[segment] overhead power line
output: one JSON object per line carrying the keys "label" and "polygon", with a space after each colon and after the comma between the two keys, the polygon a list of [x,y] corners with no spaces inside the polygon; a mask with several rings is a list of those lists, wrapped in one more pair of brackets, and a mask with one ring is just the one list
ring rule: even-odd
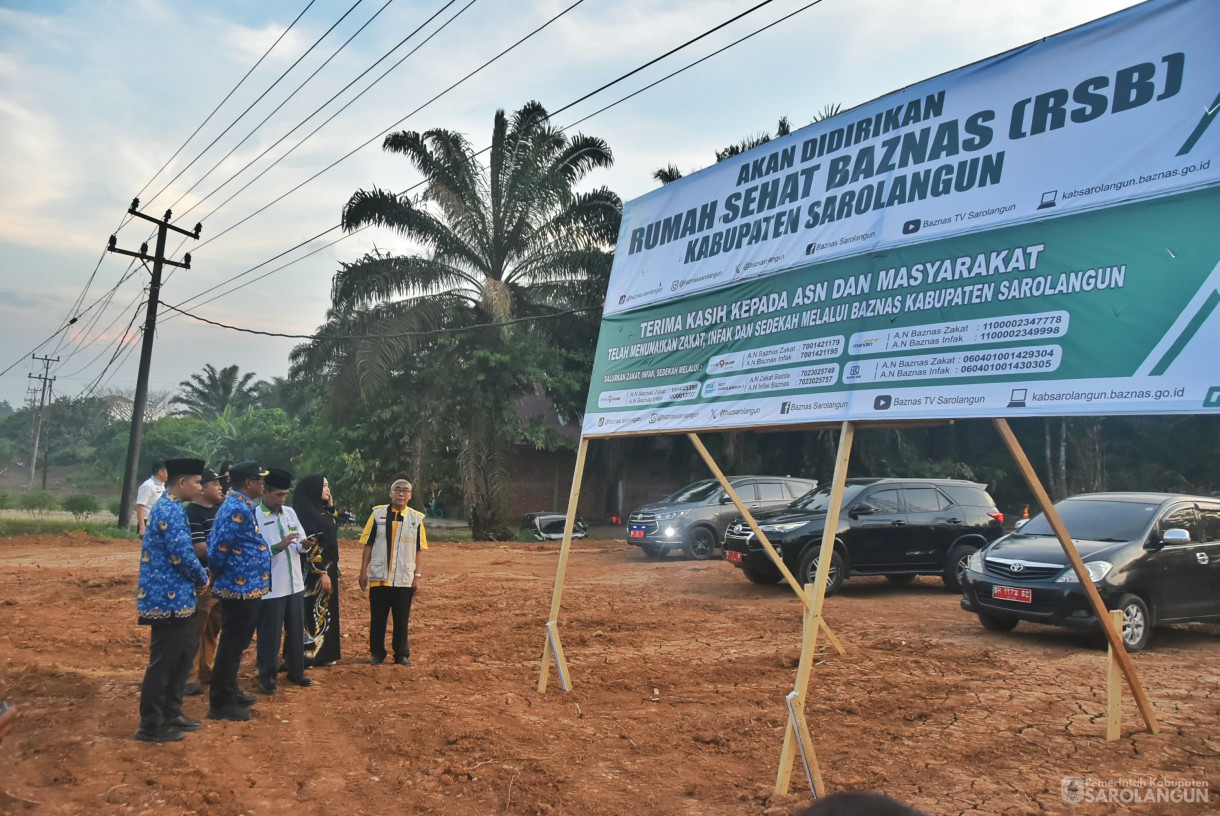
{"label": "overhead power line", "polygon": [[160,196],[224,136],[269,93],[345,19],[363,0],[357,0],[350,8],[333,24],[303,53],[265,90],[235,119],[151,198],[144,205],[148,206]]}
{"label": "overhead power line", "polygon": [[311,176],[263,206],[198,245],[201,248],[240,226],[294,193],[372,143],[488,67],[545,29],[578,6],[586,0],[576,0],[542,24],[419,106],[398,120]]}
{"label": "overhead power line", "polygon": [[[309,0],[309,2],[243,76],[156,172],[147,181],[136,194],[137,199],[173,161],[190,142],[207,124],[283,39],[317,0]],[[78,319],[83,315],[78,312],[86,297],[107,253],[103,249],[81,292],[68,312],[69,318],[74,316]],[[97,319],[108,307],[114,293],[113,289],[98,300],[106,299],[106,305],[95,316],[89,327],[82,331],[81,338],[87,337]],[[78,348],[68,352],[56,367],[57,371],[63,368],[65,363],[75,354],[83,349]],[[124,213],[118,224],[112,232],[116,234],[129,222],[131,217]],[[64,339],[62,336],[51,353],[56,355],[62,347]],[[130,263],[122,279],[128,278],[133,267]]]}
{"label": "overhead power line", "polygon": [[[564,126],[562,130],[567,130],[636,96],[730,49],[820,3],[823,0],[814,0],[792,12],[718,49],[582,118]],[[178,304],[178,308],[186,306],[211,293],[255,272],[273,262],[341,228],[338,224],[310,237],[258,264],[194,295]],[[272,270],[258,277],[226,290],[207,300],[195,304],[196,309],[259,281],[274,273],[286,268],[363,231],[369,227],[361,227]],[[645,64],[650,65],[702,39],[709,32],[704,32]],[[601,86],[597,92],[603,91],[639,72],[638,67]],[[577,100],[560,107],[556,112],[568,110],[580,101],[589,99],[593,94],[585,94]],[[708,31],[719,30],[727,24],[760,7],[763,3]],[[404,195],[424,185],[425,180],[405,188],[399,195]],[[474,155],[481,155],[491,148],[485,147]]]}
{"label": "overhead power line", "polygon": [[[628,100],[734,47],[824,1],[822,0],[812,0],[812,1],[782,17],[682,67],[591,113],[564,126],[564,130],[570,129],[593,117],[605,112]],[[571,103],[558,111],[566,110],[576,103]]]}
{"label": "overhead power line", "polygon": [[[389,50],[292,128],[178,216],[178,220],[182,219],[233,181],[308,122],[411,39],[457,1],[450,0]],[[470,0],[467,4],[440,26],[421,43],[405,55],[287,151],[277,158],[224,201],[211,210],[203,220],[207,220],[303,145],[319,131],[388,76],[392,72],[474,4],[478,0]]]}
{"label": "overhead power line", "polygon": [[[482,323],[473,326],[402,332],[355,335],[330,335],[328,339],[343,340],[374,339],[392,339],[408,337],[424,337],[464,333],[491,328],[498,328],[600,310],[602,306],[591,306],[540,315],[517,318],[505,321]],[[271,332],[231,325],[205,318],[168,304],[163,304],[166,308],[185,316],[216,327],[248,334],[278,338],[311,340],[317,338],[316,334],[307,335]]]}
{"label": "overhead power line", "polygon": [[148,187],[173,161],[190,142],[242,85],[264,60],[279,44],[301,18],[317,0],[310,0],[304,8],[237,83],[205,118],[197,128],[187,138],[162,166],[143,186],[136,194],[134,198],[140,198]]}
{"label": "overhead power line", "polygon": [[[337,48],[289,94],[236,144],[234,145],[169,206],[171,210],[175,209],[181,201],[192,192],[244,144],[264,125],[290,101],[353,41],[358,36],[383,13],[394,0],[386,0],[381,7]],[[201,202],[196,203],[175,220],[180,221]]]}
{"label": "overhead power line", "polygon": [[[568,130],[742,43],[818,4],[822,0],[814,0],[797,9],[712,52],[670,73],[563,127]],[[176,307],[164,303],[167,308],[207,323],[228,329],[242,331],[241,327],[230,326],[203,318],[179,308],[283,258],[340,228],[335,225],[210,288],[191,297]],[[614,80],[558,109],[556,113],[566,110],[602,91],[628,78],[643,69],[705,37],[712,31],[721,29],[729,23],[767,3],[762,3],[698,36]],[[302,261],[366,229],[362,228],[341,236],[253,279],[220,293],[198,305],[205,305]],[[310,339],[316,335],[282,335],[291,339]],[[401,195],[423,186],[423,181],[405,189]],[[169,320],[176,318],[176,314],[164,319]],[[484,148],[480,154],[490,148]]]}

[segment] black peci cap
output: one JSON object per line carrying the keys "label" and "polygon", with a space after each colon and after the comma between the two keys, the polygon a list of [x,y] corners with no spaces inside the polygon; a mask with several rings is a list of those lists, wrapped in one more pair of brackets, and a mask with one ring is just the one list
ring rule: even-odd
{"label": "black peci cap", "polygon": [[250,460],[237,463],[230,466],[228,473],[232,487],[237,488],[244,484],[245,481],[252,479],[260,479],[268,475],[268,471],[264,469],[255,461]]}
{"label": "black peci cap", "polygon": [[291,473],[285,470],[277,468],[269,468],[264,479],[266,487],[275,490],[287,490],[292,487],[293,477]]}
{"label": "black peci cap", "polygon": [[185,476],[198,476],[202,475],[206,464],[203,460],[190,458],[166,459],[165,464],[168,480],[173,480]]}

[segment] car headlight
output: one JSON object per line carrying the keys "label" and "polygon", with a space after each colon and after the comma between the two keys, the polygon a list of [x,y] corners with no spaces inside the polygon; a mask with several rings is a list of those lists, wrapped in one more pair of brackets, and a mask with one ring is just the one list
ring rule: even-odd
{"label": "car headlight", "polygon": [[975,550],[969,557],[966,564],[966,568],[971,571],[981,573],[984,571],[984,558],[981,550]]}
{"label": "car headlight", "polygon": [[765,532],[770,532],[785,533],[799,528],[805,526],[806,522],[789,522],[791,523],[770,524],[760,525],[759,529]]}
{"label": "car headlight", "polygon": [[[1096,583],[1104,579],[1113,567],[1112,562],[1102,561],[1092,561],[1084,563],[1091,580]],[[1078,583],[1078,578],[1074,571],[1069,568],[1065,573],[1058,578],[1055,582],[1066,583]]]}
{"label": "car headlight", "polygon": [[683,510],[681,511],[673,511],[657,514],[655,518],[658,520],[666,520],[679,518],[688,514],[690,510]]}

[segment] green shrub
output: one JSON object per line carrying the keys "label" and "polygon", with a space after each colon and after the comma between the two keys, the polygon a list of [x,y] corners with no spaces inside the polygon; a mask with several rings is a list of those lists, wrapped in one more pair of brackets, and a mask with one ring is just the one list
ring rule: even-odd
{"label": "green shrub", "polygon": [[59,508],[59,504],[53,495],[45,491],[28,491],[18,496],[18,506],[36,519],[44,519],[48,513]]}
{"label": "green shrub", "polygon": [[100,512],[102,508],[98,499],[91,494],[79,493],[66,496],[62,502],[62,509],[71,513],[77,522],[81,522],[89,516]]}
{"label": "green shrub", "polygon": [[49,519],[41,521],[13,518],[0,518],[0,536],[7,537],[36,534],[44,535],[83,531],[95,537],[113,539],[135,539],[138,537],[132,532],[118,529],[111,523],[88,522],[78,523],[72,520]]}
{"label": "green shrub", "polygon": [[12,497],[6,492],[0,492],[0,510],[10,509],[12,506]]}
{"label": "green shrub", "polygon": [[119,516],[121,508],[121,499],[116,498],[107,503],[107,508],[116,518]]}

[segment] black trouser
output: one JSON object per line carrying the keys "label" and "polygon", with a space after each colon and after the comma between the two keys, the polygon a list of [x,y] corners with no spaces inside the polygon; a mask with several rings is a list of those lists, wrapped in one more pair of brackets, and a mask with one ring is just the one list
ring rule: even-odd
{"label": "black trouser", "polygon": [[392,614],[393,624],[392,645],[395,658],[409,658],[408,627],[414,591],[414,587],[369,587],[370,619],[370,651],[372,656],[384,659],[386,655],[385,640],[387,616]]}
{"label": "black trouser", "polygon": [[213,710],[238,705],[237,697],[240,692],[238,684],[238,673],[242,654],[250,644],[257,626],[261,601],[257,598],[249,599],[221,598],[222,613],[222,626],[216,653],[210,688],[210,703]]}
{"label": "black trouser", "polygon": [[284,653],[289,679],[301,679],[304,675],[304,592],[300,592],[276,598],[262,598],[260,607],[258,628],[257,660],[260,684],[269,689],[275,689],[280,658],[281,637],[283,637]]}
{"label": "black trouser", "polygon": [[141,690],[140,705],[141,730],[151,732],[159,731],[166,722],[182,714],[183,690],[191,669],[197,644],[197,625],[193,616],[188,618],[174,618],[151,623],[150,655]]}

